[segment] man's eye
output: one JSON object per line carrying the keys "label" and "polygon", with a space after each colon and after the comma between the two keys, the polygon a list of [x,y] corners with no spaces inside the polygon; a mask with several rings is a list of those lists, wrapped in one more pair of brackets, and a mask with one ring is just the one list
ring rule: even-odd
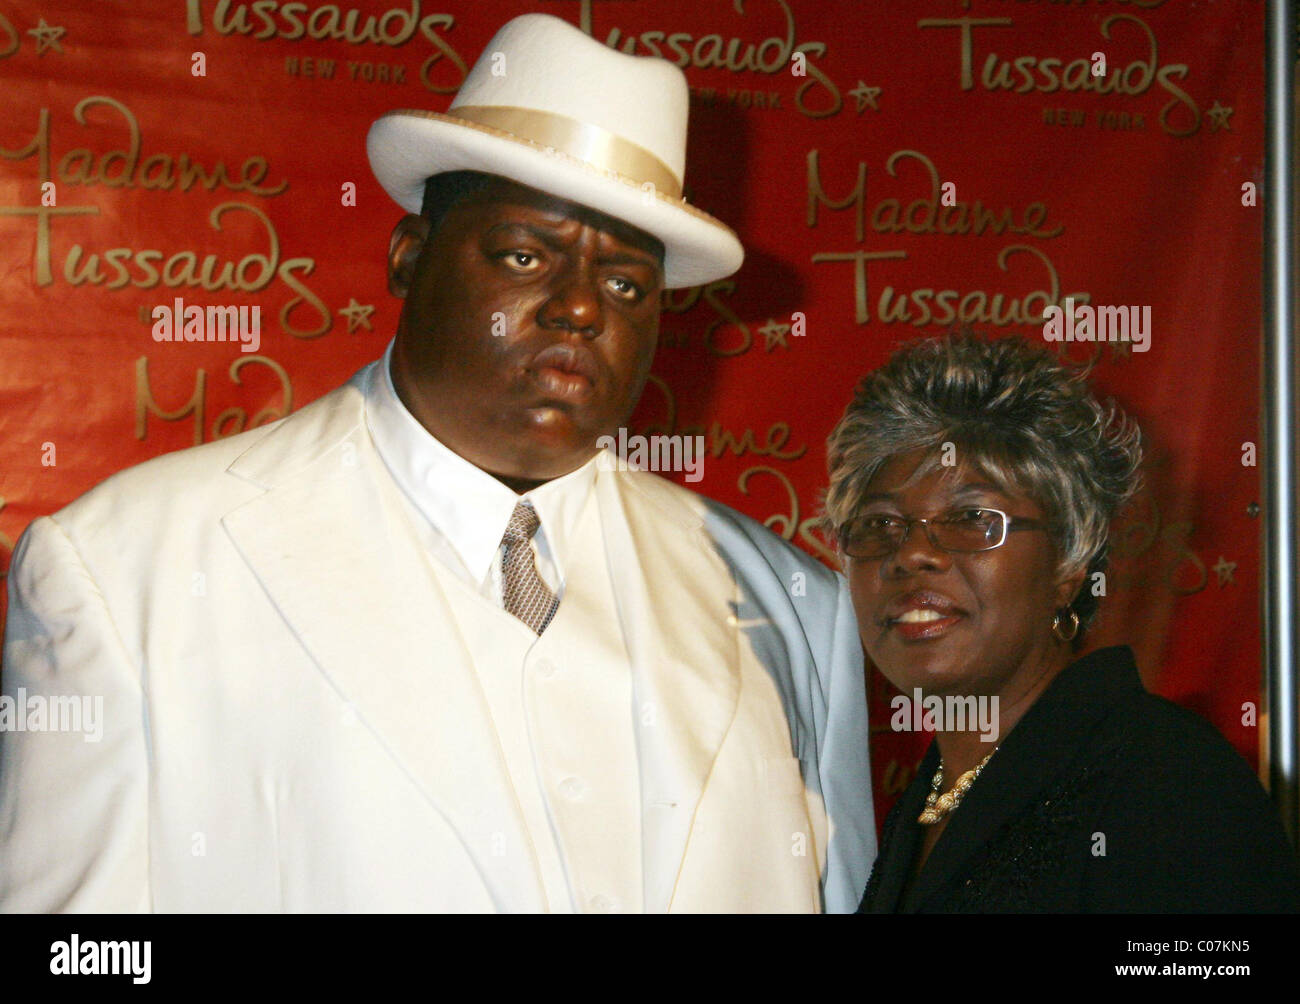
{"label": "man's eye", "polygon": [[540,261],[537,256],[529,252],[511,251],[498,256],[513,270],[526,273],[535,272],[540,266]]}
{"label": "man's eye", "polygon": [[606,280],[610,287],[617,295],[624,299],[630,300],[634,300],[639,298],[641,294],[640,288],[626,278],[616,276]]}
{"label": "man's eye", "polygon": [[885,530],[901,524],[902,518],[883,514],[878,514],[864,517],[860,520],[859,525],[863,530],[872,531]]}

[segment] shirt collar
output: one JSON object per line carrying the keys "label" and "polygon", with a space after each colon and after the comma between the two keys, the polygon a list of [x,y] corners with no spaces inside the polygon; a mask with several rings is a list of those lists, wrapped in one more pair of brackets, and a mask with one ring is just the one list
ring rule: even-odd
{"label": "shirt collar", "polygon": [[390,341],[382,359],[371,371],[365,390],[367,423],[380,456],[408,498],[452,546],[473,581],[481,584],[488,576],[511,514],[520,498],[530,499],[541,521],[538,536],[544,535],[561,582],[564,578],[564,558],[593,483],[599,452],[579,468],[520,495],[451,450],[421,425],[401,401],[392,382],[390,365],[395,339]]}

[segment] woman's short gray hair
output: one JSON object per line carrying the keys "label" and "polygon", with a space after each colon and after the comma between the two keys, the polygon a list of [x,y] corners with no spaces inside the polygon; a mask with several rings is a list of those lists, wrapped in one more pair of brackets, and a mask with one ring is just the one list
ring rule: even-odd
{"label": "woman's short gray hair", "polygon": [[[1052,525],[1051,534],[1065,575],[1105,569],[1110,522],[1139,488],[1140,429],[1113,401],[1099,402],[1086,384],[1087,370],[1065,365],[1054,354],[1017,336],[989,341],[964,333],[907,343],[884,366],[865,377],[828,441],[829,486],[825,495],[823,525],[835,538],[857,512],[873,478],[890,458],[922,448],[932,452],[915,473],[915,478],[938,468],[951,456],[990,479],[1000,490],[1023,493],[1038,503]],[[1087,579],[1072,605],[1085,628],[1096,613],[1097,601]]]}

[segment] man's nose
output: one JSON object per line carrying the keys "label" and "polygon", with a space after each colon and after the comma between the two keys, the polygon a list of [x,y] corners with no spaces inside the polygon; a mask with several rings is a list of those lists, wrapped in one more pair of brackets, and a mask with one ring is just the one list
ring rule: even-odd
{"label": "man's nose", "polygon": [[885,559],[882,566],[886,571],[895,574],[922,571],[944,571],[951,566],[951,555],[933,542],[928,525],[914,521],[905,527],[903,539],[892,555]]}
{"label": "man's nose", "polygon": [[541,310],[540,321],[544,326],[561,328],[570,331],[578,331],[593,339],[603,332],[604,313],[594,260],[586,255],[578,255],[557,272],[550,295]]}

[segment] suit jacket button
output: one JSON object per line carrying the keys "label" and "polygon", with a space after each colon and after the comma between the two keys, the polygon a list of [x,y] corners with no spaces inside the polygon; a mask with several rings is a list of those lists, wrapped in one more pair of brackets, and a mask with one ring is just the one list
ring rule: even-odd
{"label": "suit jacket button", "polygon": [[576,800],[581,798],[586,792],[586,784],[579,778],[571,776],[562,780],[559,785],[559,789],[562,795],[571,800]]}

